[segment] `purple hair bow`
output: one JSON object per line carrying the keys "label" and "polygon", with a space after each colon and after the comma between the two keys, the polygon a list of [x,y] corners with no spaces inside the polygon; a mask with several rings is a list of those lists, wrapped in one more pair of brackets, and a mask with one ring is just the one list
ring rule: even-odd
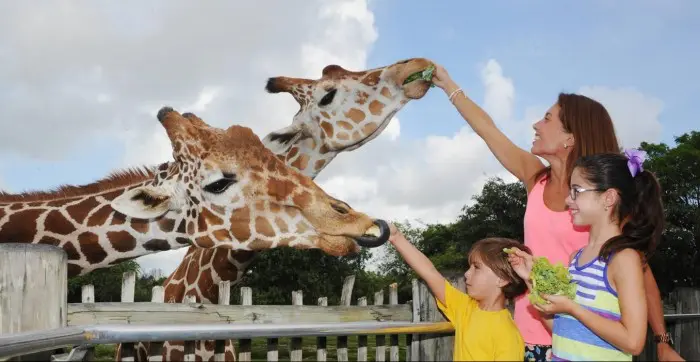
{"label": "purple hair bow", "polygon": [[628,160],[627,164],[632,177],[635,177],[638,173],[643,171],[642,165],[646,158],[647,154],[645,151],[636,149],[626,149],[624,152]]}

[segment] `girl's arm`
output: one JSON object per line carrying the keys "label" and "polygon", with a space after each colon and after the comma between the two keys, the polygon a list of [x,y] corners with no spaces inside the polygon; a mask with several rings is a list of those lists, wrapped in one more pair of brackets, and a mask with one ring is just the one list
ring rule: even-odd
{"label": "girl's arm", "polygon": [[445,279],[437,270],[429,259],[412,244],[399,232],[395,231],[395,227],[391,224],[392,232],[390,241],[405,261],[425,282],[435,297],[444,304],[446,304],[445,297]]}
{"label": "girl's arm", "polygon": [[485,142],[494,155],[507,170],[521,181],[527,184],[529,190],[533,175],[545,166],[536,156],[517,146],[502,132],[498,128],[491,117],[462,91],[458,91],[459,87],[449,76],[443,67],[437,65],[433,81],[436,85],[443,89],[448,96],[452,95],[451,101],[457,110],[470,126]]}
{"label": "girl's arm", "polygon": [[637,251],[626,248],[613,257],[609,267],[610,276],[617,290],[620,305],[621,321],[610,320],[582,307],[576,302],[570,314],[603,339],[625,352],[637,355],[643,350],[647,328],[647,308],[641,258]]}

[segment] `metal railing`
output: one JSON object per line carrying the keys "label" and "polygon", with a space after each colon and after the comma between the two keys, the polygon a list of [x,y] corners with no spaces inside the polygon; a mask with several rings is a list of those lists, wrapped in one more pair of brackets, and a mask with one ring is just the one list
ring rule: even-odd
{"label": "metal railing", "polygon": [[453,333],[454,330],[449,322],[344,322],[338,323],[250,324],[168,324],[128,325],[99,325],[72,327],[41,331],[20,333],[0,337],[0,359],[31,353],[46,351],[67,346],[87,344],[107,344],[133,342],[157,342],[173,340],[214,340],[264,338],[337,336],[360,335],[416,334],[429,333]]}

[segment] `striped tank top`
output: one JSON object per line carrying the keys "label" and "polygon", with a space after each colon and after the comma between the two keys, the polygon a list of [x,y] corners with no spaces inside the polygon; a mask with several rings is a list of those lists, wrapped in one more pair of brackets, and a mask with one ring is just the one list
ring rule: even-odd
{"label": "striped tank top", "polygon": [[[576,319],[567,314],[558,314],[554,316],[552,334],[553,338],[552,353],[552,360],[591,361],[632,361],[632,355],[622,351],[601,338]],[[620,311],[617,293],[611,287],[607,278],[608,263],[597,257],[587,264],[580,266],[578,261],[583,249],[580,249],[570,263],[568,269],[572,276],[573,282],[577,284],[575,301],[583,307],[604,317],[616,321],[620,321]]]}

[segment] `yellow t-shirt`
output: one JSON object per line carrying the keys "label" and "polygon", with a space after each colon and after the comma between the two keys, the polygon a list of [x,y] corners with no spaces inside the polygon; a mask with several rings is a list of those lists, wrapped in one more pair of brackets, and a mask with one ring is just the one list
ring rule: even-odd
{"label": "yellow t-shirt", "polygon": [[499,311],[484,311],[479,308],[477,302],[466,294],[453,287],[449,282],[445,280],[445,305],[436,298],[437,305],[449,320],[455,330],[453,361],[524,361],[524,341],[512,318],[510,312],[506,309]]}

